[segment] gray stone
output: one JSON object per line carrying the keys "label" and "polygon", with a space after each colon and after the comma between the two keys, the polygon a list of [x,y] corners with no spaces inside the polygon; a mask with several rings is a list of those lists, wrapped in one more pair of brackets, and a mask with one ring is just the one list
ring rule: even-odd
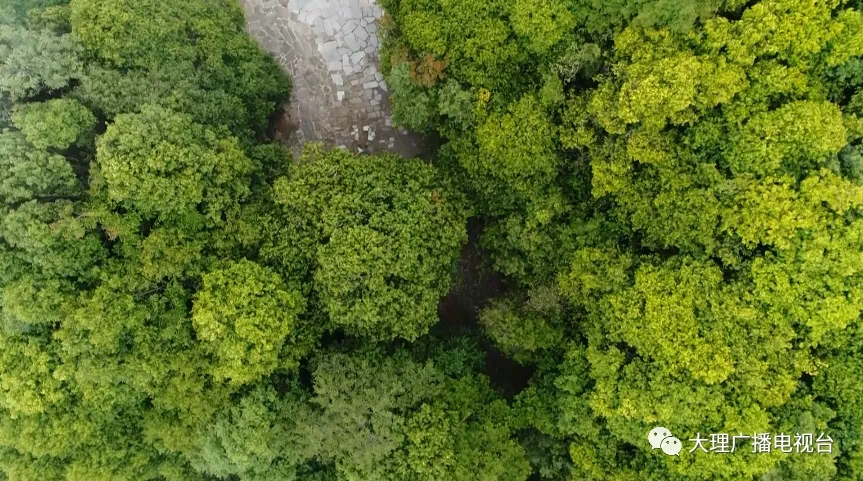
{"label": "gray stone", "polygon": [[[324,22],[324,29],[327,36],[332,36],[334,35],[336,30],[334,28],[334,22],[330,19],[326,19]],[[336,24],[335,26],[337,26],[337,22]]]}
{"label": "gray stone", "polygon": [[325,18],[334,18],[338,10],[333,3],[324,3],[320,8],[321,15]]}
{"label": "gray stone", "polygon": [[363,84],[363,88],[367,90],[373,89],[377,87],[378,87],[378,82],[374,81],[370,82],[368,82]]}
{"label": "gray stone", "polygon": [[361,26],[354,31],[354,35],[359,39],[364,41],[368,39],[369,35],[364,27]]}
{"label": "gray stone", "polygon": [[353,33],[345,36],[345,42],[348,48],[352,50],[352,51],[356,51],[360,49],[360,47],[354,34]]}
{"label": "gray stone", "polygon": [[338,74],[334,74],[331,76],[334,84],[338,86],[342,86],[344,82],[342,76]]}
{"label": "gray stone", "polygon": [[366,54],[362,51],[354,53],[350,58],[352,63],[352,64],[357,65],[363,60]]}
{"label": "gray stone", "polygon": [[329,62],[333,61],[340,60],[340,56],[337,51],[338,49],[336,41],[332,41],[321,45],[320,50],[325,59]]}

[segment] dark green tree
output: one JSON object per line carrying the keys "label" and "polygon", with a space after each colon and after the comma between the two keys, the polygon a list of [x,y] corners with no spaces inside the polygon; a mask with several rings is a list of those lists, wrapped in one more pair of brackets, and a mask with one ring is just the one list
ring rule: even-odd
{"label": "dark green tree", "polygon": [[332,325],[350,332],[378,339],[403,338],[413,340],[426,332],[437,320],[437,301],[448,292],[451,271],[466,237],[466,213],[462,198],[431,166],[419,160],[407,160],[392,156],[358,156],[339,150],[324,151],[319,147],[309,147],[289,175],[276,181],[275,196],[291,223],[299,229],[293,234],[308,243],[314,289],[320,297]]}
{"label": "dark green tree", "polygon": [[14,23],[0,12],[0,91],[14,101],[31,97],[45,91],[55,91],[67,87],[72,79],[79,78],[82,72],[82,48],[68,35],[58,35],[48,30],[30,30]]}
{"label": "dark green tree", "polygon": [[458,376],[448,376],[431,360],[423,361],[414,359],[404,350],[389,354],[373,351],[326,354],[316,360],[313,374],[315,389],[311,401],[310,423],[301,432],[311,451],[322,461],[335,463],[338,479],[400,479],[429,480],[447,478],[461,480],[523,480],[529,470],[524,451],[512,437],[512,426],[508,423],[509,410],[505,402],[497,397],[484,376],[471,373]]}
{"label": "dark green tree", "polygon": [[[196,120],[220,125],[233,115],[240,115],[238,121],[229,121],[235,135],[264,132],[268,118],[280,102],[288,100],[291,87],[290,79],[283,75],[273,60],[263,54],[253,40],[243,33],[243,15],[238,5],[229,0],[208,1],[196,0],[181,2],[140,1],[72,0],[71,5],[71,23],[73,32],[85,47],[122,73],[105,72],[97,67],[90,68],[83,84],[87,96],[110,110],[117,111],[116,103],[137,104],[135,110],[148,101],[140,98],[160,91],[158,103],[169,108],[175,108],[194,115]],[[131,89],[131,96],[121,100],[121,85]]]}

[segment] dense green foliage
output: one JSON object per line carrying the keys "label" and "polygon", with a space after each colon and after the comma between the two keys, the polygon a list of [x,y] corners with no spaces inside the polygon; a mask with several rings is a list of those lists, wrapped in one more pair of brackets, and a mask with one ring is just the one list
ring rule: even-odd
{"label": "dense green foliage", "polygon": [[[327,384],[391,391],[409,383],[417,369],[428,375],[404,401],[380,412],[386,420],[398,418],[391,451],[405,454],[391,463],[389,476],[432,476],[423,461],[446,448],[455,454],[445,472],[470,478],[476,459],[483,459],[490,478],[505,469],[497,455],[505,452],[515,481],[530,470],[514,433],[508,408],[473,364],[452,374],[426,355],[392,354],[391,377],[382,382],[357,348],[321,346],[322,337],[418,338],[436,323],[437,300],[448,292],[451,270],[467,234],[464,197],[428,163],[389,156],[370,159],[312,146],[296,166],[288,152],[263,137],[269,114],[290,95],[290,82],[244,33],[242,13],[232,1],[130,2],[74,0],[70,4],[22,1],[0,15],[0,89],[5,103],[0,138],[0,455],[0,478],[11,480],[197,480],[223,478],[276,481],[305,475],[351,477],[351,460],[343,460],[336,447],[359,443],[363,434],[343,431],[318,442],[326,418],[338,432],[338,405],[320,404]],[[349,420],[382,399],[345,400],[358,411],[339,411]],[[300,368],[318,364],[311,384],[301,384]],[[356,372],[336,370],[345,355],[357,363]],[[488,431],[483,439],[469,436],[473,426]],[[438,400],[438,388],[450,390],[448,401]]]}
{"label": "dense green foliage", "polygon": [[[323,481],[730,480],[863,480],[863,45],[863,3],[847,0],[384,0],[382,63],[392,95],[394,120],[438,140],[427,160],[365,155],[309,144],[298,159],[266,137],[268,117],[290,94],[291,82],[244,32],[242,12],[232,0],[13,0],[0,6],[0,481],[277,481],[307,479]],[[748,442],[731,454],[688,452],[696,434],[823,433],[835,440],[832,453],[756,453]],[[645,434],[663,425],[688,445],[677,458],[650,449]],[[467,296],[468,309],[449,311],[449,302]],[[468,247],[468,225],[477,227],[478,241]]]}
{"label": "dense green foliage", "polygon": [[[504,353],[537,370],[528,388],[517,396],[529,452],[541,476],[601,480],[673,479],[861,479],[859,441],[862,425],[852,380],[861,373],[853,361],[863,304],[862,188],[860,170],[863,15],[853,2],[774,0],[756,2],[590,1],[468,2],[389,0],[384,3],[392,16],[386,42],[397,120],[408,126],[441,134],[440,163],[463,182],[487,223],[482,240],[494,267],[519,286],[511,295],[491,302],[480,315],[481,327]],[[701,433],[829,432],[838,441],[832,456],[754,455],[750,448],[729,456],[696,452],[673,460],[651,452],[644,435],[657,424],[686,439]],[[431,82],[422,72],[432,59],[445,65]],[[483,10],[471,20],[455,20],[456,12]],[[465,55],[467,45],[492,55]]]}
{"label": "dense green foliage", "polygon": [[314,270],[313,286],[333,324],[342,327],[348,332],[384,340],[398,337],[414,340],[436,323],[438,302],[449,290],[450,272],[462,245],[466,240],[464,207],[460,198],[442,183],[431,165],[387,155],[363,159],[343,151],[324,153],[317,148],[307,148],[303,157],[288,175],[275,182],[275,199],[286,214],[301,226],[295,236],[310,239],[321,246],[310,252],[309,267]]}

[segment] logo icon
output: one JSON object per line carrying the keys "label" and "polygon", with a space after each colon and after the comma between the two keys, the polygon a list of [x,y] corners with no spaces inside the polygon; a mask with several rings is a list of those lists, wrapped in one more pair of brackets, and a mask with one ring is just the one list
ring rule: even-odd
{"label": "logo icon", "polygon": [[675,455],[679,457],[679,453],[682,448],[682,443],[678,438],[674,437],[666,437],[662,442],[661,448],[664,453],[668,455]]}
{"label": "logo icon", "polygon": [[679,457],[679,453],[682,448],[682,442],[671,434],[669,430],[663,427],[656,427],[648,433],[648,440],[653,449],[662,449],[663,452],[668,455],[675,455]]}

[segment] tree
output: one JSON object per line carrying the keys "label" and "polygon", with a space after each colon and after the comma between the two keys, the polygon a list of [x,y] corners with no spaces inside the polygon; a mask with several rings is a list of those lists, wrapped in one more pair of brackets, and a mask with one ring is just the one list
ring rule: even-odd
{"label": "tree", "polygon": [[17,329],[28,330],[31,326],[45,324],[56,324],[64,321],[73,302],[75,289],[74,284],[64,280],[53,278],[43,278],[33,275],[26,275],[13,282],[6,284],[0,297],[0,303],[7,324],[7,330],[13,332]]}
{"label": "tree", "polygon": [[0,200],[7,204],[14,204],[22,201],[40,198],[49,198],[53,196],[71,196],[79,193],[81,189],[69,163],[64,157],[34,148],[19,132],[5,131],[0,134],[0,182]]}
{"label": "tree", "polygon": [[300,432],[318,459],[335,463],[338,479],[406,479],[427,480],[447,478],[454,479],[489,479],[522,480],[527,472],[527,464],[522,448],[511,438],[512,432],[507,420],[508,408],[494,393],[483,376],[470,373],[459,377],[446,376],[432,361],[413,360],[406,351],[397,351],[388,355],[373,351],[347,353],[330,353],[316,360],[314,373],[315,392],[310,401],[314,408],[309,422]]}
{"label": "tree", "polygon": [[553,287],[544,286],[530,291],[527,299],[502,298],[494,301],[480,313],[480,321],[488,336],[492,338],[497,346],[514,359],[528,363],[535,361],[539,351],[547,349],[556,349],[563,343],[564,331],[562,326],[563,318],[562,302],[559,295]]}
{"label": "tree", "polygon": [[[863,480],[863,420],[860,389],[863,303],[863,16],[860,1],[622,0],[384,0],[382,67],[393,95],[395,121],[432,135],[427,160],[361,155],[309,145],[300,159],[265,139],[266,121],[291,84],[245,33],[241,9],[227,0],[70,0],[14,0],[0,14],[0,229],[0,480],[103,481],[305,480],[322,481],[728,480],[797,481]],[[683,452],[675,458],[650,449],[644,437],[659,424],[685,442],[700,434],[825,433],[835,439],[833,453],[754,453],[747,443],[725,456]],[[471,290],[465,319],[439,318],[440,298],[461,300]],[[475,288],[457,277],[478,263],[495,285]],[[520,386],[518,372],[531,373],[527,386]]]}
{"label": "tree", "polygon": [[49,276],[89,276],[91,267],[106,255],[98,237],[79,216],[81,206],[71,201],[59,200],[48,203],[41,203],[37,201],[29,201],[22,204],[16,209],[5,214],[0,223],[0,236],[11,249],[10,255],[25,265],[27,270],[34,270]]}
{"label": "tree", "polygon": [[589,0],[577,0],[574,10],[579,25],[597,37],[610,37],[619,32],[630,22],[634,25],[650,27],[668,27],[675,31],[688,31],[699,21],[707,21],[718,11],[735,12],[745,4],[738,0],[700,0],[692,2],[683,2],[676,0],[617,0],[610,2],[596,2]]}
{"label": "tree", "polygon": [[296,424],[303,424],[300,415],[305,414],[304,406],[305,396],[296,390],[287,396],[281,396],[274,389],[258,386],[251,392],[241,397],[239,401],[225,407],[225,412],[220,414],[214,424],[209,427],[204,446],[195,456],[193,464],[198,470],[218,477],[237,476],[242,480],[273,481],[293,478],[304,462],[302,441],[297,435]]}
{"label": "tree", "polygon": [[483,124],[478,127],[476,134],[477,149],[466,148],[458,161],[469,174],[475,177],[473,184],[478,188],[489,213],[500,214],[509,211],[516,205],[526,203],[530,198],[544,197],[556,174],[560,159],[556,156],[554,143],[553,126],[533,96],[527,96],[510,106],[508,113],[492,113]]}
{"label": "tree", "polygon": [[[852,475],[857,456],[857,426],[835,397],[811,391],[809,378],[820,379],[825,358],[856,344],[846,331],[857,329],[860,309],[858,149],[859,135],[859,12],[842,5],[768,0],[745,5],[741,2],[656,2],[574,3],[563,13],[549,14],[551,3],[509,18],[525,49],[548,56],[521,66],[525,81],[477,95],[474,124],[442,114],[441,86],[426,89],[425,123],[445,137],[439,161],[458,174],[468,173],[465,183],[484,213],[492,216],[482,237],[496,268],[524,287],[548,286],[554,276],[564,304],[547,311],[532,309],[530,293],[520,290],[486,307],[480,318],[487,333],[506,354],[539,368],[531,386],[518,398],[529,450],[540,458],[535,465],[549,477],[589,479],[823,479]],[[644,449],[643,435],[658,423],[676,432],[798,432],[837,429],[841,422],[848,447],[837,456],[789,459],[740,453],[729,465],[704,456],[666,464]],[[422,53],[446,44],[447,36],[412,20],[408,12],[434,10],[425,5],[390,1],[396,24],[394,43]],[[479,65],[451,56],[446,70],[451,77]],[[584,31],[558,37],[556,22],[567,23],[567,12]],[[396,102],[411,102],[413,85],[394,82]],[[613,49],[596,52],[615,33]],[[846,368],[840,360],[830,357],[838,372]],[[583,45],[584,37],[597,42],[592,50]]]}
{"label": "tree", "polygon": [[275,197],[300,234],[318,247],[310,247],[313,284],[334,327],[378,339],[416,339],[438,320],[436,314],[438,300],[448,291],[451,269],[466,238],[465,226],[466,214],[460,196],[440,178],[434,168],[418,160],[407,160],[388,155],[369,157],[356,156],[340,150],[325,151],[318,147],[309,147],[289,175],[275,181]]}
{"label": "tree", "polygon": [[552,0],[519,0],[513,3],[510,17],[515,33],[524,38],[528,50],[540,55],[544,54],[560,41],[574,25],[574,17],[565,3]]}
{"label": "tree", "polygon": [[[508,23],[509,3],[500,1],[481,2],[475,1],[457,2],[448,0],[427,2],[418,2],[410,0],[389,0],[381,4],[393,15],[401,35],[395,39],[397,45],[408,49],[414,58],[422,58],[428,54],[435,58],[445,58],[447,63],[444,74],[472,87],[481,87],[510,94],[520,82],[519,69],[527,60],[526,52],[520,50],[518,43],[514,38],[512,26]],[[402,63],[394,56],[392,66]],[[403,54],[394,49],[396,56]],[[410,97],[405,96],[406,101],[411,102]]]}
{"label": "tree", "polygon": [[190,65],[166,66],[154,71],[128,70],[117,70],[89,64],[73,93],[76,98],[111,120],[121,113],[139,112],[145,105],[153,104],[190,115],[196,122],[215,128],[226,128],[234,135],[247,138],[250,134],[250,115],[241,98],[220,88],[209,87],[204,74]]}
{"label": "tree", "polygon": [[7,5],[12,11],[18,19],[25,19],[29,11],[39,11],[67,3],[67,0],[10,0]]}
{"label": "tree", "polygon": [[203,348],[214,357],[212,373],[216,380],[227,380],[235,384],[249,383],[269,374],[278,367],[293,368],[305,352],[290,353],[288,358],[281,363],[279,358],[284,344],[299,329],[297,317],[303,310],[304,301],[298,289],[285,286],[280,276],[268,269],[252,262],[243,260],[209,272],[203,276],[203,287],[196,295],[192,313],[192,318],[197,336],[203,344]]}
{"label": "tree", "polygon": [[[316,329],[302,330],[306,319],[296,320],[305,302],[298,288],[289,289],[266,266],[238,273],[245,287],[269,288],[275,304],[250,301],[233,312],[240,334],[215,347],[196,337],[196,306],[197,319],[211,328],[224,319],[203,308],[228,308],[221,302],[242,288],[218,281],[221,267],[240,264],[236,240],[226,238],[220,225],[246,202],[254,176],[258,209],[272,209],[272,202],[264,203],[273,173],[262,173],[263,166],[246,158],[244,150],[256,151],[252,133],[259,133],[276,102],[287,96],[291,84],[242,31],[238,8],[173,10],[209,32],[203,43],[190,46],[195,61],[209,58],[212,68],[179,63],[118,69],[98,53],[104,50],[76,33],[67,36],[66,8],[51,0],[13,0],[14,15],[0,11],[0,121],[5,129],[0,137],[0,338],[0,478],[78,481],[127,480],[203,481],[209,470],[196,463],[215,442],[227,447],[233,463],[242,464],[242,456],[229,442],[232,424],[238,425],[231,398],[240,388],[273,394],[275,382],[260,381],[273,356],[288,373],[318,340]],[[218,353],[231,347],[264,351],[258,373],[229,374],[243,381],[232,385],[211,372],[230,370]],[[273,336],[243,337],[242,314],[271,314],[261,321],[276,321],[275,354],[261,347]],[[231,473],[276,478],[290,471],[264,466],[266,455]],[[155,42],[159,53],[173,49],[145,28],[134,32],[134,42]],[[110,125],[96,146],[93,137],[104,118]],[[229,136],[222,125],[225,114],[233,119],[227,127],[244,140]],[[280,404],[261,404],[270,420]],[[84,1],[72,5],[74,31],[76,10]],[[142,15],[131,23],[153,20]]]}
{"label": "tree", "polygon": [[24,135],[32,145],[39,149],[47,149],[51,147],[62,150],[68,148],[74,144],[80,146],[91,140],[96,121],[92,113],[85,107],[77,101],[69,99],[56,99],[45,102],[22,104],[15,108],[12,113],[12,122]]}
{"label": "tree", "polygon": [[[162,63],[179,63],[212,58],[228,46],[221,42],[230,39],[234,42],[248,43],[245,38],[232,35],[242,22],[237,9],[231,8],[225,3],[222,8],[205,11],[205,4],[201,2],[167,3],[161,2],[109,2],[98,0],[76,0],[71,2],[72,23],[75,34],[88,47],[98,52],[100,56],[121,67],[156,68]],[[225,60],[213,58],[221,63]]]}
{"label": "tree", "polygon": [[211,222],[219,222],[222,210],[248,194],[248,176],[252,167],[235,138],[221,137],[215,132],[193,121],[186,115],[155,106],[147,106],[138,114],[121,114],[98,140],[97,164],[104,179],[104,186],[110,198],[146,215],[174,221],[200,212]]}
{"label": "tree", "polygon": [[32,415],[50,410],[54,404],[62,404],[68,397],[62,382],[52,377],[51,373],[58,363],[56,352],[48,339],[43,336],[16,335],[5,333],[0,338],[4,348],[0,363],[3,367],[2,387],[0,391],[0,409],[14,415]]}
{"label": "tree", "polygon": [[49,31],[32,31],[20,26],[11,24],[0,19],[0,91],[6,94],[14,101],[34,96],[45,90],[53,91],[65,88],[72,79],[78,78],[82,69],[81,50],[77,43],[68,35],[57,35]]}
{"label": "tree", "polygon": [[[186,2],[73,0],[70,6],[73,33],[86,48],[120,70],[131,70],[127,77],[135,81],[143,74],[169,80],[172,89],[179,86],[178,96],[169,95],[162,102],[175,102],[220,124],[236,109],[237,99],[243,106],[245,132],[264,133],[270,113],[290,96],[291,83],[272,59],[264,55],[253,41],[243,33],[243,15],[238,5],[228,0],[218,0],[217,6],[208,1],[196,0]],[[191,88],[194,95],[187,99],[182,96],[189,78],[195,78],[197,85]],[[216,96],[210,97],[208,92],[214,90]]]}
{"label": "tree", "polygon": [[428,93],[418,86],[414,85],[410,78],[410,72],[408,63],[403,63],[393,68],[388,82],[398,93],[393,95],[398,99],[394,104],[393,113],[393,118],[398,125],[402,125],[416,131],[423,131],[428,129],[433,113],[431,105],[432,101]]}

